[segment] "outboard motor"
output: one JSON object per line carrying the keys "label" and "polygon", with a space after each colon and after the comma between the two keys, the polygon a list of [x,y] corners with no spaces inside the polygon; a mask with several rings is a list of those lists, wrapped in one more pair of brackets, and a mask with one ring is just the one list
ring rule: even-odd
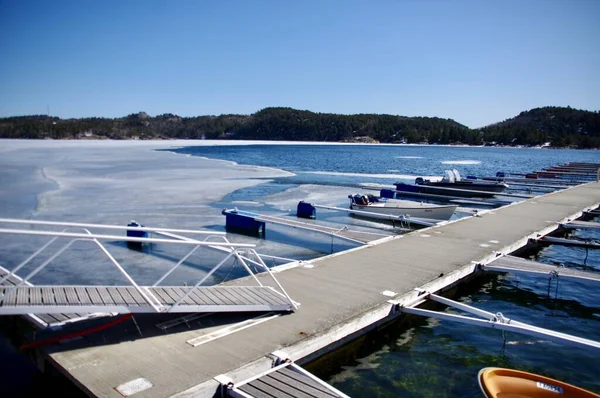
{"label": "outboard motor", "polygon": [[452,173],[454,177],[454,181],[457,182],[461,181],[461,177],[457,169],[452,169]]}
{"label": "outboard motor", "polygon": [[421,177],[417,177],[415,180],[415,184],[419,185],[424,183],[424,179]]}
{"label": "outboard motor", "polygon": [[444,174],[445,174],[443,178],[442,177],[442,182],[450,183],[454,183],[455,181],[455,176],[452,170],[445,170]]}

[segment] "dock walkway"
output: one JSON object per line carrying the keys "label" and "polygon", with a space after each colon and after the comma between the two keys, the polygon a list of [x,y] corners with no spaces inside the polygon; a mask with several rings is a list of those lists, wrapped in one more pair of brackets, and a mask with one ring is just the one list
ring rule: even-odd
{"label": "dock walkway", "polygon": [[[143,377],[148,387],[136,393],[134,397],[208,397],[214,394],[218,386],[215,376],[225,374],[236,382],[246,379],[271,367],[272,361],[268,354],[282,349],[295,361],[308,361],[341,344],[363,330],[374,327],[390,318],[390,292],[399,301],[416,296],[415,288],[422,287],[433,292],[452,283],[474,271],[478,263],[491,261],[500,253],[506,254],[525,244],[528,239],[540,232],[547,233],[600,203],[600,182],[592,182],[528,200],[465,219],[400,236],[373,246],[365,246],[311,261],[309,266],[292,268],[278,273],[278,279],[293,299],[303,304],[295,313],[276,317],[197,346],[186,344],[188,340],[199,337],[206,333],[202,328],[144,338],[123,339],[117,344],[90,345],[85,342],[77,342],[76,349],[68,344],[50,346],[45,349],[52,362],[91,395],[107,397],[123,397],[115,388]],[[264,285],[270,284],[266,275],[260,275]],[[244,281],[240,280],[231,285],[243,285]]]}
{"label": "dock walkway", "polygon": [[314,223],[309,223],[286,218],[262,215],[258,215],[256,219],[258,221],[262,221],[304,230],[323,233],[353,242],[361,244],[365,244],[375,240],[387,237],[390,235],[348,230],[347,227],[337,228],[321,225]]}

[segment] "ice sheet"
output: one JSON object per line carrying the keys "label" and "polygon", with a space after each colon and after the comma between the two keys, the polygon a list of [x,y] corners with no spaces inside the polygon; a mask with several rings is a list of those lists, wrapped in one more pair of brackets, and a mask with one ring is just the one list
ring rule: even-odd
{"label": "ice sheet", "polygon": [[[234,191],[266,182],[271,178],[284,177],[294,175],[278,169],[240,165],[230,162],[183,155],[156,149],[200,145],[232,145],[230,141],[98,141],[0,140],[0,217],[125,225],[132,219],[149,226],[224,231],[225,220],[215,203]],[[77,283],[124,284],[124,280],[90,242],[78,243],[32,279],[33,283]],[[295,259],[308,259],[347,247],[340,244],[334,248],[330,238],[300,234],[290,236],[284,228],[269,228],[267,240],[237,235],[228,235],[233,242],[257,244],[257,252]],[[174,263],[186,254],[191,247],[155,245],[140,252],[132,252],[121,242],[108,242],[107,248],[125,267],[138,283],[152,283]],[[49,239],[47,238],[18,238],[1,235],[0,263],[11,269]],[[223,257],[204,250],[184,264],[170,279],[172,284],[194,283]],[[324,200],[327,195],[321,187],[301,187],[295,196],[277,195],[262,200],[288,214],[301,199]],[[217,283],[222,279],[243,276],[239,266],[229,273],[235,264],[231,261],[207,283]],[[45,259],[46,255],[19,274],[24,275]],[[258,204],[241,202],[236,205],[253,207]],[[302,241],[303,245],[295,245],[294,240]],[[315,244],[308,249],[308,241]]]}

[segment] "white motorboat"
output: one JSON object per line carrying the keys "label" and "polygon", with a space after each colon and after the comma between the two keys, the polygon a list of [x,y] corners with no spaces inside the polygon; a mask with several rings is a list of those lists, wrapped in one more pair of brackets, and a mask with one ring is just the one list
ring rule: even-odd
{"label": "white motorboat", "polygon": [[403,200],[384,198],[378,197],[371,195],[358,194],[348,195],[350,202],[350,208],[353,210],[364,211],[361,215],[368,217],[367,213],[374,213],[386,215],[400,216],[438,220],[449,220],[459,205],[441,205]]}

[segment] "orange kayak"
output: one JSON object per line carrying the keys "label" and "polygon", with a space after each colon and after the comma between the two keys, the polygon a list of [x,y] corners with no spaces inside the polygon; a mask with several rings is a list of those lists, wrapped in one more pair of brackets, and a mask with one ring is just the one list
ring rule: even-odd
{"label": "orange kayak", "polygon": [[489,367],[482,369],[479,373],[478,378],[479,384],[484,394],[488,398],[568,398],[572,397],[577,398],[581,397],[590,398],[600,398],[600,395],[563,382],[542,376],[522,371],[500,368]]}

